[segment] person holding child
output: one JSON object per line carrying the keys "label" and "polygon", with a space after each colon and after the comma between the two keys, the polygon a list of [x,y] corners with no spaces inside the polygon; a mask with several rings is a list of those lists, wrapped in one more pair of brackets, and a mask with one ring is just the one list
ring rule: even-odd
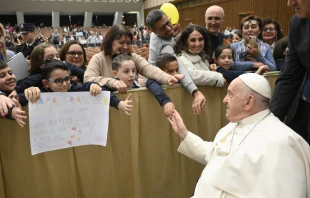
{"label": "person holding child", "polygon": [[[27,104],[29,99],[32,102],[36,102],[40,97],[40,92],[69,92],[90,91],[91,95],[95,96],[101,93],[102,90],[108,90],[101,87],[96,83],[92,82],[88,82],[81,85],[72,85],[71,82],[72,78],[70,74],[70,71],[66,64],[60,60],[56,59],[52,59],[44,62],[42,69],[41,67],[43,80],[42,81],[42,86],[38,87],[31,87],[25,90],[23,94],[19,94],[20,102],[23,106]],[[132,107],[130,103],[132,102],[129,95],[125,101],[120,101],[114,94],[110,94],[110,106],[123,110],[126,114],[130,115]]]}
{"label": "person holding child", "polygon": [[[6,117],[6,118],[15,120],[18,124],[19,126],[23,127],[25,124],[24,120],[27,119],[25,111],[22,111],[21,105],[17,99],[16,95],[11,93],[14,91],[16,84],[16,78],[12,71],[6,63],[2,61],[0,61],[0,99],[2,104],[1,103],[1,109],[0,113],[1,113],[0,117]],[[8,104],[4,102],[8,97],[8,100],[13,102],[13,104],[11,103]],[[4,108],[2,105],[7,105]],[[6,112],[4,112],[4,109],[6,109]]]}
{"label": "person holding child", "polygon": [[[236,78],[241,75],[245,73],[244,71],[233,71],[229,70],[232,64],[233,60],[233,51],[230,45],[220,45],[215,49],[214,56],[215,56],[214,61],[216,63],[217,67],[216,71],[222,74],[227,81],[230,82],[231,82]],[[262,74],[269,71],[269,70],[268,66],[265,65],[261,65],[255,73],[260,74]]]}
{"label": "person holding child", "polygon": [[[244,18],[241,23],[242,40],[238,42],[232,43],[231,46],[234,51],[234,63],[230,70],[237,70],[242,71],[252,69],[257,69],[263,65],[267,65],[270,71],[276,71],[276,66],[274,58],[273,58],[270,46],[268,44],[264,43],[257,38],[262,31],[262,21],[258,16],[251,15]],[[248,53],[251,57],[251,61],[246,61],[245,58]],[[253,43],[250,43],[250,36],[251,38]]]}
{"label": "person holding child", "polygon": [[107,32],[103,43],[101,47],[102,52],[98,53],[92,57],[85,72],[84,78],[85,82],[93,81],[99,83],[101,86],[105,85],[111,88],[117,89],[121,93],[126,93],[128,88],[128,87],[123,81],[113,78],[112,61],[112,56],[115,54],[126,54],[131,56],[135,64],[137,72],[138,73],[148,78],[154,79],[163,84],[167,84],[172,85],[176,83],[178,79],[165,73],[158,68],[154,67],[150,64],[143,58],[135,53],[131,53],[132,42],[133,36],[131,32],[125,27],[121,25],[115,25]]}
{"label": "person holding child", "polygon": [[215,72],[210,71],[209,67],[209,63],[208,59],[211,58],[209,41],[207,36],[206,29],[202,27],[194,25],[191,25],[183,31],[178,41],[176,42],[175,49],[176,54],[180,55],[180,59],[190,76],[193,80],[196,85],[207,85],[211,86],[222,87],[226,81],[221,73]]}

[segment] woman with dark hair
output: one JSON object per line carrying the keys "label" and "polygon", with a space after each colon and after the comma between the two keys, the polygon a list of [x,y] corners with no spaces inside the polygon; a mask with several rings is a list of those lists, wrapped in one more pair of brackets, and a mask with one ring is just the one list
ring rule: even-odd
{"label": "woman with dark hair", "polygon": [[66,42],[62,47],[59,53],[59,58],[63,61],[73,64],[81,68],[82,69],[86,70],[87,63],[87,59],[85,50],[81,43],[75,40],[71,40],[71,41]]}
{"label": "woman with dark hair", "polygon": [[273,18],[267,18],[263,20],[262,25],[263,29],[262,30],[262,34],[261,34],[263,42],[269,44],[271,48],[272,53],[275,46],[275,43],[283,37],[282,31],[280,26],[278,22],[277,21],[272,19]]}
{"label": "woman with dark hair", "polygon": [[180,37],[177,41],[175,45],[175,53],[180,56],[180,59],[191,77],[193,81],[196,85],[208,85],[213,86],[222,87],[226,81],[223,77],[223,75],[217,72],[210,71],[209,65],[209,61],[211,57],[210,52],[210,46],[206,31],[204,27],[193,25],[191,25],[183,31]]}
{"label": "woman with dark hair", "polygon": [[140,56],[134,53],[131,53],[131,51],[133,36],[131,32],[125,27],[121,25],[115,25],[106,33],[104,41],[101,47],[102,52],[100,52],[93,56],[89,63],[85,72],[84,78],[85,82],[98,82],[101,86],[106,85],[110,88],[115,88],[121,93],[127,93],[127,85],[123,81],[113,78],[112,65],[112,56],[115,54],[126,54],[132,56],[134,62],[136,67],[136,71],[140,74],[144,76],[155,80],[162,84],[174,84],[179,80],[172,76],[167,74],[158,68],[153,66]]}
{"label": "woman with dark hair", "polygon": [[273,55],[274,58],[276,62],[277,70],[280,71],[284,65],[285,61],[285,57],[288,50],[288,37],[283,37],[283,38],[277,41],[274,48]]}
{"label": "woman with dark hair", "polygon": [[[274,59],[272,55],[271,49],[269,45],[261,41],[257,38],[260,34],[262,30],[262,21],[258,16],[251,15],[244,18],[241,23],[242,36],[243,38],[241,41],[230,44],[234,51],[234,58],[235,60],[233,66],[229,69],[234,70],[238,70],[242,71],[252,69],[257,69],[263,65],[267,65],[271,71],[275,71],[276,67]],[[250,55],[250,61],[245,60],[246,55]]]}

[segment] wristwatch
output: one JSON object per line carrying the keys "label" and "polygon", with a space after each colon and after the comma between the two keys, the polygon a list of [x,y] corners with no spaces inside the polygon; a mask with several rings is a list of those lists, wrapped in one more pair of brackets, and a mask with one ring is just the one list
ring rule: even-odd
{"label": "wristwatch", "polygon": [[200,90],[196,89],[194,90],[193,90],[192,95],[194,98],[194,94],[198,91]]}

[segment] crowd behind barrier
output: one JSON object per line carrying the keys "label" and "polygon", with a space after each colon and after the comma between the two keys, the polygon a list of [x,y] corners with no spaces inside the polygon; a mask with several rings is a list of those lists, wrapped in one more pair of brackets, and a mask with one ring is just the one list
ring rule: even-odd
{"label": "crowd behind barrier", "polygon": [[[20,128],[14,120],[0,119],[1,128],[0,133],[0,198],[32,198],[36,197],[53,198],[57,197],[66,198],[74,198],[83,197],[100,198],[105,197],[112,198],[187,198],[192,195],[194,188],[204,166],[178,153],[177,150],[180,140],[174,133],[157,101],[145,88],[133,90],[133,105],[134,109],[131,116],[126,116],[123,112],[110,108],[110,114],[107,146],[83,146],[58,150],[31,156],[29,133],[29,121],[24,128]],[[207,99],[206,106],[198,116],[193,115],[191,108],[192,97],[180,84],[173,87],[165,87],[165,91],[174,103],[189,130],[200,136],[203,140],[212,141],[219,129],[228,123],[225,117],[226,106],[222,102],[226,92],[227,86],[220,88],[206,86],[199,88]],[[273,90],[277,75],[266,76]],[[125,99],[126,95],[116,94],[121,100]]]}

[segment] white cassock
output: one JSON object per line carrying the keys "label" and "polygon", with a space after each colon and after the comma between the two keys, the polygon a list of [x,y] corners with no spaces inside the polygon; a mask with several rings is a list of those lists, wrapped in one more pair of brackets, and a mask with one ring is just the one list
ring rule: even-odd
{"label": "white cassock", "polygon": [[307,142],[296,133],[284,124],[267,109],[244,119],[237,123],[230,123],[221,129],[216,136],[214,142],[206,142],[197,136],[190,132],[180,144],[178,151],[182,153],[188,157],[206,165],[196,186],[194,198],[233,198],[237,197],[246,198],[310,198],[310,148]]}

